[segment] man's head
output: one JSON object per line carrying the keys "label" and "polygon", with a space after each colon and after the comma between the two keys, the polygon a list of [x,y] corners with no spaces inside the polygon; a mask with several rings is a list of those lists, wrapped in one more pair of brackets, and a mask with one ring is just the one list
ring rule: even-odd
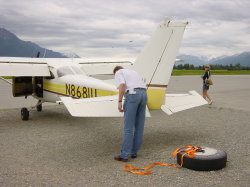
{"label": "man's head", "polygon": [[116,66],[113,70],[114,75],[118,70],[123,69],[123,67],[121,66]]}

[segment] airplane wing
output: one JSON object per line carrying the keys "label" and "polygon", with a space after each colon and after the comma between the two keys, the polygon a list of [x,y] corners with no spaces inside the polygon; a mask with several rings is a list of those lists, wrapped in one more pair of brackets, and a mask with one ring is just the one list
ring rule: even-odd
{"label": "airplane wing", "polygon": [[[82,69],[86,74],[90,76],[101,75],[108,75],[113,74],[113,71],[114,67],[118,66],[122,66],[125,68],[131,68],[133,65],[136,59],[134,58],[80,58],[82,59],[78,59],[78,63],[79,63]],[[181,62],[184,60],[178,59],[176,59],[176,62]]]}
{"label": "airplane wing", "polygon": [[48,65],[46,62],[42,62],[39,58],[39,61],[34,58],[18,58],[6,57],[2,57],[4,58],[0,58],[0,76],[50,76],[50,73]]}
{"label": "airplane wing", "polygon": [[169,115],[181,111],[191,108],[207,104],[209,103],[200,95],[195,91],[193,90],[194,91],[189,91],[189,93],[187,94],[166,94],[165,103],[165,105],[162,105],[161,108],[163,111]]}
{"label": "airplane wing", "polygon": [[121,59],[115,58],[88,58],[84,59],[80,59],[79,61],[79,64],[84,72],[88,75],[90,76],[95,75],[106,75],[113,74],[113,71],[114,67],[118,66],[123,66],[124,68],[128,68],[132,66],[135,60],[134,58],[119,58]]}
{"label": "airplane wing", "polygon": [[[64,104],[72,116],[79,117],[122,117],[123,113],[118,111],[118,107],[117,104],[118,100],[117,96],[106,96],[104,97],[89,98],[83,99],[74,99],[70,97],[60,97],[61,100]],[[150,114],[147,108],[146,116],[150,118]]]}

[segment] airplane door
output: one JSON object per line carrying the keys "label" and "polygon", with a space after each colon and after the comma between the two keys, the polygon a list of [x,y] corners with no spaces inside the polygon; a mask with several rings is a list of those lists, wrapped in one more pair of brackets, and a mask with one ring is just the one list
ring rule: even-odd
{"label": "airplane door", "polygon": [[14,97],[27,96],[32,95],[33,92],[32,77],[13,77],[12,80],[12,89],[13,95]]}
{"label": "airplane door", "polygon": [[13,96],[15,97],[28,96],[33,94],[33,93],[38,97],[42,98],[43,96],[43,77],[13,77],[12,80],[12,88]]}

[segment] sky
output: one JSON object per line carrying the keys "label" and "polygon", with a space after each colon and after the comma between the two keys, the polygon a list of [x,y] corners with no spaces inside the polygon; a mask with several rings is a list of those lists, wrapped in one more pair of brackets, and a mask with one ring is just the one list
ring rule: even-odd
{"label": "sky", "polygon": [[226,55],[232,55],[246,51],[250,51],[250,0],[141,0],[61,0],[0,0],[0,27],[7,29],[15,34],[21,39],[27,41],[31,41],[45,48],[64,53],[75,53],[82,57],[136,57],[149,39],[159,23],[166,17],[172,20],[188,21],[189,23],[185,31],[179,54],[185,54],[213,58]]}

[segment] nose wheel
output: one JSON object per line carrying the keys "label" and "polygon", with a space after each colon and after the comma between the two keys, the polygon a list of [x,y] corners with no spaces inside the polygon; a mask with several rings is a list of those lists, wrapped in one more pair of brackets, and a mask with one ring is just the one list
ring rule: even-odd
{"label": "nose wheel", "polygon": [[26,121],[27,120],[29,119],[29,112],[27,108],[22,108],[21,111],[21,116],[22,120]]}

